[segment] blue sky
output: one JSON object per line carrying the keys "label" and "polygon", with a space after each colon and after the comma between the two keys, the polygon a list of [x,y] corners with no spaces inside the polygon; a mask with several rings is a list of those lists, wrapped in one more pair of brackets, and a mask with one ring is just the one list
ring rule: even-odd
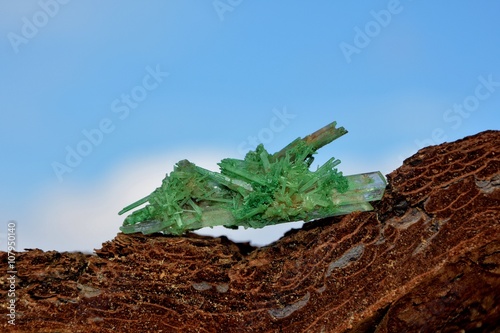
{"label": "blue sky", "polygon": [[[270,151],[276,151],[297,137],[308,134],[334,120],[350,133],[319,151],[316,161],[320,164],[334,155],[343,162],[338,168],[346,174],[378,170],[388,174],[424,145],[451,141],[489,129],[499,129],[500,119],[500,2],[488,2],[372,1],[256,1],[234,0],[208,1],[99,1],[53,0],[25,1],[4,0],[0,2],[0,29],[2,57],[0,83],[0,221],[4,221],[3,244],[9,220],[17,221],[18,249],[32,248],[91,251],[115,236],[123,218],[116,214],[125,205],[153,191],[178,160],[187,158],[207,168],[217,169],[216,162],[225,157],[240,158],[259,141]],[[218,231],[237,239],[265,245],[295,224],[260,230]]]}

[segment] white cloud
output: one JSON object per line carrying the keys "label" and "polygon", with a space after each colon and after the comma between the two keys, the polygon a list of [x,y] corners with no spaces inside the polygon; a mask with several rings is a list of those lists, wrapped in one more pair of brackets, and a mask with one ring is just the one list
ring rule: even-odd
{"label": "white cloud", "polygon": [[250,242],[254,246],[265,246],[279,239],[288,231],[292,229],[300,229],[304,223],[300,221],[269,226],[261,229],[245,229],[241,227],[237,230],[228,229],[224,227],[204,228],[196,232],[197,234],[217,237],[224,235],[236,242]]}

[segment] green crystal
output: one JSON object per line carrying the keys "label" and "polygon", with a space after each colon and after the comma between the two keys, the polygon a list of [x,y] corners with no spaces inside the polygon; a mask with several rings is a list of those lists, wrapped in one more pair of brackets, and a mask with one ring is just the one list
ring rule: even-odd
{"label": "green crystal", "polygon": [[301,220],[308,221],[331,216],[347,214],[354,211],[368,211],[373,209],[369,202],[381,199],[386,186],[385,180],[380,172],[344,176],[335,167],[341,162],[333,157],[315,171],[309,170],[314,155],[318,149],[348,132],[342,127],[336,128],[336,121],[302,139],[298,138],[275,154],[269,154],[262,144],[253,151],[248,152],[243,160],[230,158],[224,159],[219,163],[220,173],[209,171],[184,159],[176,164],[173,171],[163,179],[161,186],[148,196],[133,203],[119,212],[120,215],[147,203],[145,207],[138,209],[125,218],[121,231],[125,233],[141,232],[145,234],[160,232],[168,234],[179,235],[187,231],[220,225],[230,228],[244,227],[259,228],[275,224]]}

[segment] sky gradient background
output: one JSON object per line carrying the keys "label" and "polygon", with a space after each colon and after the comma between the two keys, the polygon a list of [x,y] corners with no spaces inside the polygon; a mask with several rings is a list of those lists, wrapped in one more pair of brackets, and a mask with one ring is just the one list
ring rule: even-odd
{"label": "sky gradient background", "polygon": [[[4,0],[0,2],[1,61],[0,90],[0,211],[2,251],[6,249],[7,222],[17,221],[17,249],[32,248],[90,252],[115,236],[124,218],[117,215],[119,209],[153,191],[177,161],[186,158],[206,168],[217,170],[216,162],[225,157],[243,158],[245,152],[261,141],[271,153],[278,150],[294,139],[310,133],[335,120],[350,133],[319,151],[315,165],[334,156],[342,161],[338,168],[346,174],[379,170],[387,175],[422,146],[456,140],[488,129],[500,129],[500,2],[444,1],[248,1],[234,0],[212,1],[122,1],[118,2],[51,0],[29,1]],[[254,245],[268,244],[299,223],[254,230],[212,230],[207,233],[225,234],[236,240],[251,240]]]}

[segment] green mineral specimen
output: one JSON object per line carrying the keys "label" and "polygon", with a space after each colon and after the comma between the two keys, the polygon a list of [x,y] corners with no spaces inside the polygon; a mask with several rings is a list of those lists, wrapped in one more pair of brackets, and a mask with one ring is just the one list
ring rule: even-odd
{"label": "green mineral specimen", "polygon": [[313,172],[309,168],[318,149],[348,132],[342,127],[336,128],[336,121],[311,134],[295,140],[275,154],[269,154],[262,144],[253,151],[248,152],[243,160],[228,158],[219,163],[220,173],[210,171],[202,168],[186,160],[178,162],[171,173],[164,178],[160,187],[148,196],[133,203],[119,212],[120,215],[147,203],[145,207],[137,210],[125,218],[121,231],[125,233],[141,232],[145,234],[160,232],[168,234],[179,235],[187,231],[220,225],[230,228],[244,227],[261,228],[269,225],[301,220],[306,221],[337,215],[347,214],[354,211],[367,211],[373,209],[369,202],[381,199],[386,185],[385,179],[380,172],[343,176],[335,167],[341,162],[333,157]]}

